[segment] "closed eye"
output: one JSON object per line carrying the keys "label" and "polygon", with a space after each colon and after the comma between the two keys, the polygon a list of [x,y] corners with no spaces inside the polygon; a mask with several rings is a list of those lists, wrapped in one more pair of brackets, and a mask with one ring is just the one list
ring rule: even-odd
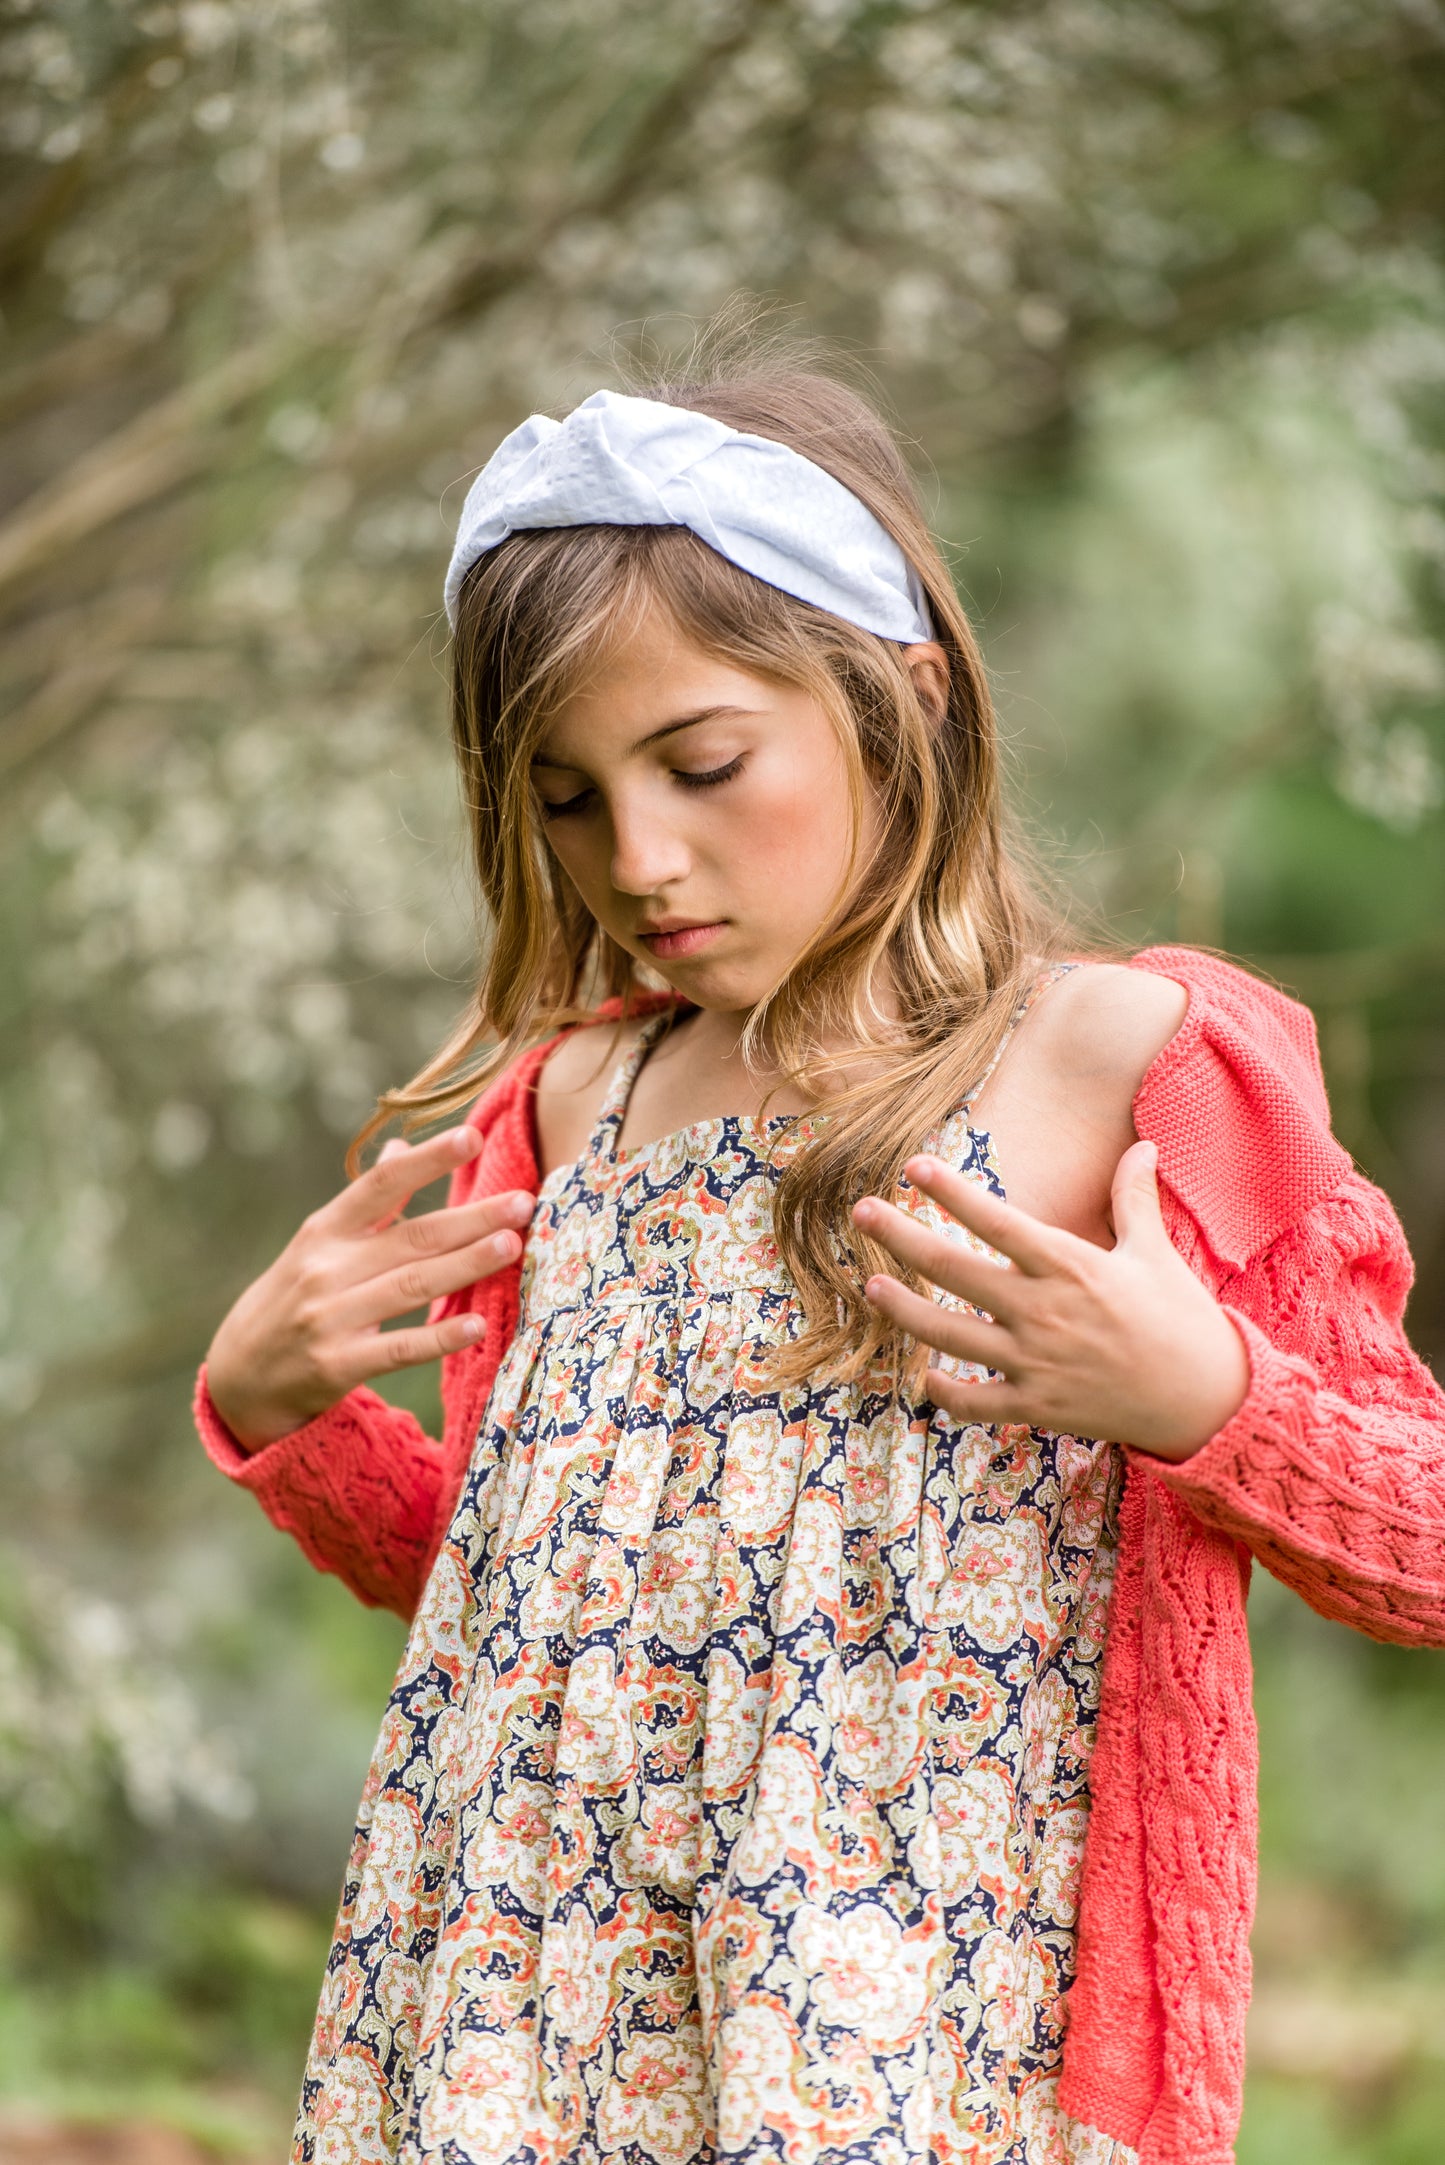
{"label": "closed eye", "polygon": [[592,792],[587,789],[572,797],[556,804],[545,800],[538,800],[540,814],[544,822],[550,821],[580,809]]}
{"label": "closed eye", "polygon": [[[740,772],[744,762],[744,755],[740,754],[723,766],[703,772],[675,771],[674,778],[683,788],[700,789],[716,786],[733,778]],[[579,812],[594,793],[588,788],[561,802],[538,801],[543,822]]]}
{"label": "closed eye", "polygon": [[680,771],[675,774],[675,779],[683,786],[689,788],[704,788],[714,786],[732,779],[741,769],[744,763],[743,755],[739,754],[733,760],[718,768],[700,773]]}

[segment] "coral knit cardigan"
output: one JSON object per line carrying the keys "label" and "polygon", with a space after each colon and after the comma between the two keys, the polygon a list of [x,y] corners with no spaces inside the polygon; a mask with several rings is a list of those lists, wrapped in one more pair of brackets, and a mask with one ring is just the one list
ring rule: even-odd
{"label": "coral knit cardigan", "polygon": [[[1060,2103],[1078,2120],[1138,2150],[1144,2165],[1227,2165],[1239,2119],[1256,1857],[1256,1748],[1244,1600],[1253,1556],[1325,1616],[1398,1644],[1445,1645],[1445,1398],[1402,1334],[1411,1263],[1395,1213],[1331,1136],[1312,1020],[1302,1007],[1221,960],[1183,948],[1155,948],[1131,965],[1178,981],[1190,995],[1185,1021],[1148,1070],[1133,1106],[1137,1133],[1157,1143],[1165,1217],[1175,1245],[1232,1316],[1247,1345],[1252,1379],[1243,1406],[1198,1454],[1180,1466],[1128,1451],[1116,1581],[1109,1621]],[[444,1439],[363,1387],[297,1431],[246,1457],[198,1384],[197,1423],[209,1454],[323,1570],[338,1574],[363,1602],[412,1613],[450,1515],[495,1371],[518,1318],[517,1266],[448,1299],[446,1310],[477,1309],[489,1327],[480,1343],[443,1363]],[[487,1090],[471,1115],[486,1144],[454,1180],[453,1203],[537,1182],[532,1090],[548,1045],[527,1052]]]}

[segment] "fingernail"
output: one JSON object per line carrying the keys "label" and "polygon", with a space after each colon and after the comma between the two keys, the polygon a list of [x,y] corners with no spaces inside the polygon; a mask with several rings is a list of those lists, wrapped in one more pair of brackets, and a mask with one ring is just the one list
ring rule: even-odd
{"label": "fingernail", "polygon": [[461,1328],[463,1338],[470,1343],[480,1339],[485,1330],[485,1322],[480,1316],[470,1315],[463,1320]]}
{"label": "fingernail", "polygon": [[937,1162],[933,1157],[925,1155],[912,1158],[905,1164],[904,1171],[911,1179],[925,1180],[935,1176],[939,1169]]}
{"label": "fingernail", "polygon": [[872,1197],[859,1200],[854,1206],[854,1213],[855,1221],[865,1223],[873,1219],[877,1215]]}
{"label": "fingernail", "polygon": [[468,1158],[474,1155],[481,1146],[482,1138],[479,1130],[470,1126],[453,1131],[452,1140],[453,1146],[461,1157]]}

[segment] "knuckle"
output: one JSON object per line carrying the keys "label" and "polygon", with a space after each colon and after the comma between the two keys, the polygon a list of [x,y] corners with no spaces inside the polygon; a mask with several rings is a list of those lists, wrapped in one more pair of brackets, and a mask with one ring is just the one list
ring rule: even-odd
{"label": "knuckle", "polygon": [[344,1395],[348,1382],[332,1349],[324,1345],[308,1349],[306,1360],[307,1373],[318,1391],[332,1397]]}
{"label": "knuckle", "polygon": [[325,1335],[330,1289],[329,1277],[322,1271],[309,1269],[300,1273],[292,1291],[291,1316],[294,1328],[308,1346],[313,1345]]}
{"label": "knuckle", "polygon": [[377,1162],[357,1181],[354,1192],[360,1197],[368,1213],[378,1217],[394,1206],[402,1190],[398,1172],[398,1159]]}
{"label": "knuckle", "polygon": [[399,1330],[383,1334],[381,1343],[387,1369],[393,1370],[413,1365],[424,1356],[418,1348],[419,1333],[409,1330]]}
{"label": "knuckle", "polygon": [[1032,1352],[1045,1349],[1065,1332],[1067,1323],[1066,1304],[1054,1293],[1032,1304],[1030,1311],[1019,1319],[1018,1336],[1022,1344]]}
{"label": "knuckle", "polygon": [[303,1295],[294,1305],[292,1318],[294,1330],[304,1349],[308,1361],[315,1362],[318,1347],[324,1340],[324,1324],[320,1302]]}
{"label": "knuckle", "polygon": [[1036,1318],[1032,1316],[1020,1316],[1013,1321],[1010,1333],[1012,1358],[1011,1365],[1014,1373],[1022,1373],[1032,1359],[1042,1337],[1046,1339],[1046,1328],[1042,1331]]}
{"label": "knuckle", "polygon": [[399,1296],[411,1307],[419,1306],[430,1300],[431,1292],[425,1271],[409,1265],[398,1272],[395,1282]]}
{"label": "knuckle", "polygon": [[411,1252],[420,1257],[429,1257],[435,1253],[440,1243],[439,1229],[435,1215],[429,1214],[418,1218],[406,1219],[400,1222],[403,1238]]}
{"label": "knuckle", "polygon": [[301,1300],[311,1302],[322,1300],[330,1286],[332,1274],[332,1259],[328,1248],[319,1244],[311,1244],[296,1258],[295,1275],[296,1291]]}

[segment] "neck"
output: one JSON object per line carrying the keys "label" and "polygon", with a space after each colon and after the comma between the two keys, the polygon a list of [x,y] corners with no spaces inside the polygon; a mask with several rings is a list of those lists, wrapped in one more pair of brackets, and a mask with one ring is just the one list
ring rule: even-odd
{"label": "neck", "polygon": [[[778,1079],[779,1069],[771,1063],[751,1068],[745,1065],[741,1050],[743,1034],[753,1010],[745,1008],[732,1010],[686,1006],[671,1032],[654,1051],[653,1058],[674,1059],[697,1072],[707,1070],[722,1082],[736,1083],[740,1103],[751,1086],[767,1087]],[[856,1069],[838,1069],[821,1078],[822,1095],[831,1095],[859,1079]],[[851,1043],[835,1032],[825,1038],[820,1049],[826,1058],[849,1051]],[[891,995],[880,1003],[886,1016],[896,1016],[896,1004]]]}

